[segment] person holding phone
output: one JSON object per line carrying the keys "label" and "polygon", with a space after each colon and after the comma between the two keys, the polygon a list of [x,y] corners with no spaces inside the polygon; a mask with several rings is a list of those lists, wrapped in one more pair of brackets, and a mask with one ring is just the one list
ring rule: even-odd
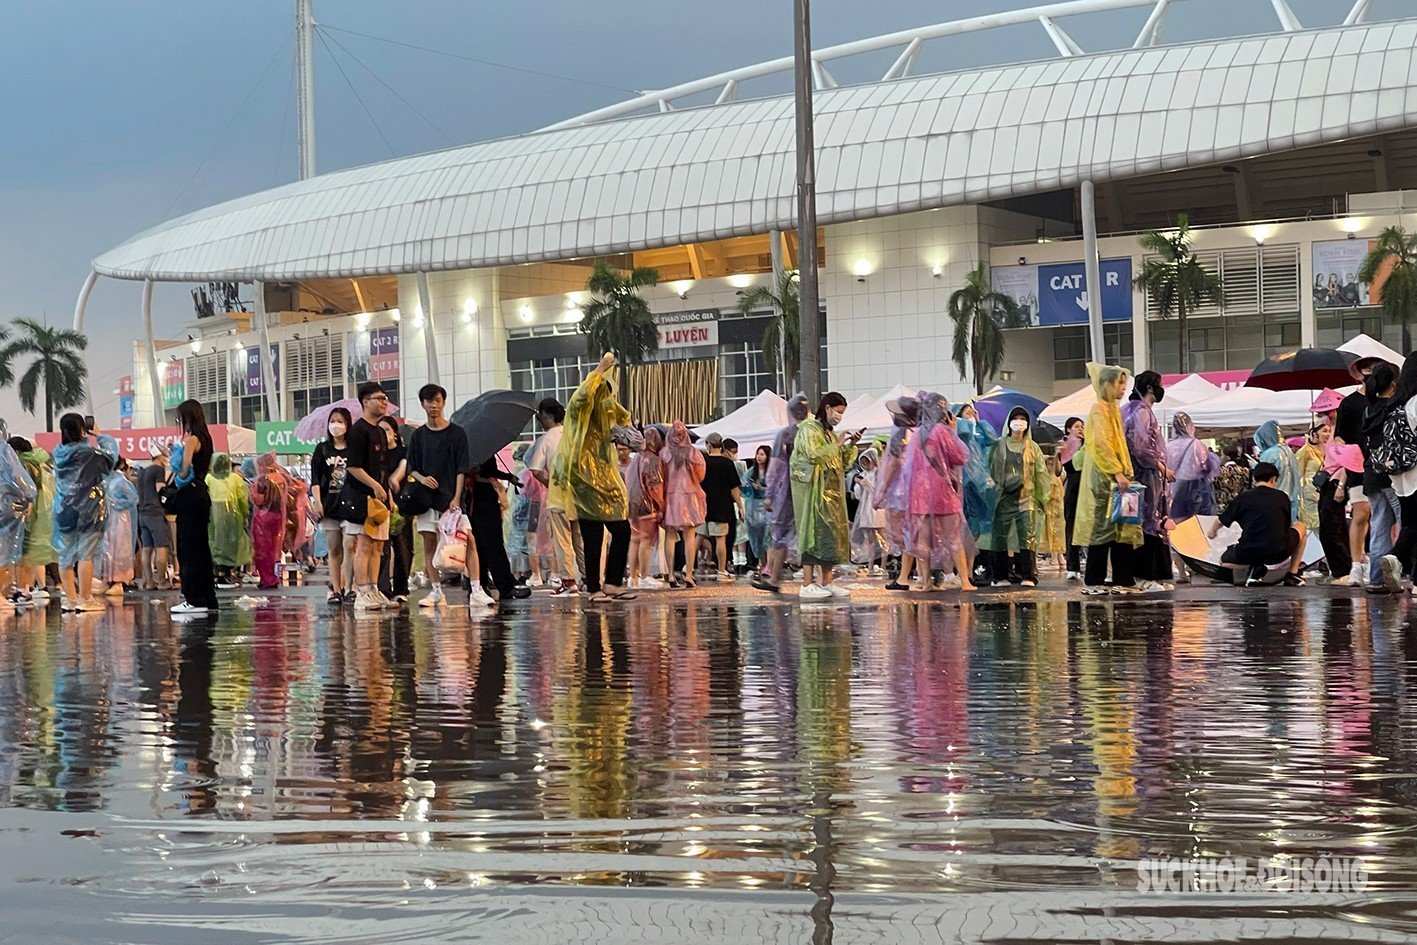
{"label": "person holding phone", "polygon": [[850,559],[849,532],[845,495],[845,470],[855,459],[856,445],[864,431],[841,433],[835,431],[848,404],[839,392],[830,392],[823,397],[815,414],[800,422],[790,461],[791,489],[800,558],[804,574],[799,596],[806,601],[849,597],[849,591],[833,584],[833,567]]}

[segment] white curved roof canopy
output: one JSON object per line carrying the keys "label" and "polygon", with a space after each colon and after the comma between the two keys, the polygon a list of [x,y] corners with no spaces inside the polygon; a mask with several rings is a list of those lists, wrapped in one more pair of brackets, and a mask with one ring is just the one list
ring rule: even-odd
{"label": "white curved roof canopy", "polygon": [[[1265,154],[1417,125],[1417,21],[1407,20],[1106,53],[817,91],[818,221],[827,224],[981,201]],[[793,103],[788,96],[555,129],[332,173],[231,201],[167,222],[97,257],[94,271],[117,278],[169,280],[283,280],[464,269],[579,258],[794,227]]]}

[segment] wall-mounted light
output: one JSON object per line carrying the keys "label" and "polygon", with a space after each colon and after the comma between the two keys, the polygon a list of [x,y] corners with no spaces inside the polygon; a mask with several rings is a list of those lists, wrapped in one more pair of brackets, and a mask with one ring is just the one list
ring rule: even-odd
{"label": "wall-mounted light", "polygon": [[1273,228],[1267,225],[1257,225],[1249,228],[1249,233],[1253,238],[1257,246],[1263,246],[1265,242],[1273,232]]}
{"label": "wall-mounted light", "polygon": [[1354,232],[1348,232],[1346,238],[1349,240],[1355,240],[1358,235]]}
{"label": "wall-mounted light", "polygon": [[583,312],[579,307],[569,306],[563,314],[564,321],[571,323],[580,322],[585,317]]}
{"label": "wall-mounted light", "polygon": [[1003,371],[1000,376],[1003,381],[1012,381],[1014,376],[1014,372],[1010,371]]}
{"label": "wall-mounted light", "polygon": [[937,264],[931,268],[932,277],[937,279],[942,277],[942,267]]}
{"label": "wall-mounted light", "polygon": [[689,290],[693,287],[693,280],[679,280],[670,284],[670,287],[680,299],[686,299]]}
{"label": "wall-mounted light", "polygon": [[530,322],[534,316],[534,312],[529,306],[523,305],[518,310],[518,314],[524,322]]}
{"label": "wall-mounted light", "polygon": [[328,328],[322,328],[322,332],[323,336],[327,337],[331,334]]}
{"label": "wall-mounted light", "polygon": [[396,323],[401,322],[401,311],[398,307],[389,310],[389,313],[391,320]]}
{"label": "wall-mounted light", "polygon": [[728,281],[731,286],[738,289],[743,289],[747,288],[753,284],[754,278],[751,274],[736,274],[729,277]]}
{"label": "wall-mounted light", "polygon": [[356,315],[357,325],[360,331],[366,331],[368,328],[372,319],[372,315],[367,312],[361,312]]}
{"label": "wall-mounted light", "polygon": [[472,324],[474,318],[473,314],[465,311],[462,315],[461,318],[464,324],[468,325]]}
{"label": "wall-mounted light", "polygon": [[1347,217],[1339,221],[1339,228],[1351,237],[1355,236],[1364,226],[1366,221],[1362,218],[1354,217]]}
{"label": "wall-mounted light", "polygon": [[239,351],[243,351],[245,348],[243,341],[237,340],[235,344],[235,350]]}
{"label": "wall-mounted light", "polygon": [[425,323],[425,321],[421,313],[415,315],[412,325],[415,329],[422,329]]}
{"label": "wall-mounted light", "polygon": [[463,305],[463,314],[467,316],[474,316],[478,310],[477,304],[473,298],[470,297],[465,299]]}
{"label": "wall-mounted light", "polygon": [[196,354],[200,351],[202,343],[200,338],[196,338],[189,334],[187,335],[192,354]]}
{"label": "wall-mounted light", "polygon": [[1027,258],[1024,256],[1019,256],[1017,259],[1017,263],[1019,266],[1023,266],[1027,265]]}
{"label": "wall-mounted light", "polygon": [[871,263],[867,260],[863,258],[855,261],[852,267],[859,283],[864,283],[873,270]]}

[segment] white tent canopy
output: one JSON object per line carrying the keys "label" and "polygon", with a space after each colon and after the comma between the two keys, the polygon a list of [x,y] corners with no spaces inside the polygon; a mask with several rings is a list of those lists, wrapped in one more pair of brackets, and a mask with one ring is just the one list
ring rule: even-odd
{"label": "white tent canopy", "polygon": [[[1194,417],[1191,405],[1207,401],[1222,393],[1221,389],[1198,374],[1190,374],[1179,381],[1166,387],[1163,402],[1154,410],[1163,426],[1169,424],[1172,416],[1178,411],[1185,410]],[[1042,413],[1040,419],[1061,427],[1071,416],[1085,419],[1097,397],[1089,383],[1081,389],[1050,404]],[[1129,378],[1127,393],[1131,390],[1132,383]]]}
{"label": "white tent canopy", "polygon": [[1281,426],[1308,425],[1311,421],[1310,409],[1317,392],[1308,390],[1274,392],[1262,388],[1240,387],[1192,405],[1185,409],[1198,428],[1227,429],[1251,429],[1271,419],[1278,421]]}
{"label": "white tent canopy", "polygon": [[878,433],[889,432],[894,426],[892,416],[886,406],[888,402],[906,396],[916,396],[917,390],[902,384],[898,384],[878,398],[872,398],[870,403],[858,409],[857,402],[853,401],[844,414],[840,429],[853,431],[864,428],[869,433]]}
{"label": "white tent canopy", "polygon": [[788,423],[787,402],[774,391],[763,391],[748,403],[719,420],[693,428],[693,433],[701,438],[716,432],[725,438],[731,438],[738,442],[741,456],[763,444],[771,445],[777,434]]}

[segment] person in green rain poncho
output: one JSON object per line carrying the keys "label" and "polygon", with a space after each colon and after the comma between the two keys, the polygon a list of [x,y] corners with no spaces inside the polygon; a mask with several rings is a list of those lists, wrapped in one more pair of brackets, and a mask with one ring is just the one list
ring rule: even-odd
{"label": "person in green rain poncho", "polygon": [[[564,431],[551,473],[549,490],[561,490],[573,508],[582,538],[586,565],[586,585],[593,603],[635,599],[622,585],[627,571],[630,536],[627,489],[619,471],[619,463],[613,437],[623,439],[629,429],[630,414],[618,401],[609,375],[615,364],[614,354],[606,352],[601,361],[573,393],[566,406]],[[610,533],[610,543],[604,558],[603,581],[601,568],[604,533]]]}
{"label": "person in green rain poncho", "polygon": [[239,583],[239,571],[249,566],[252,560],[252,542],[248,527],[250,508],[247,484],[232,468],[230,457],[222,452],[213,456],[211,468],[206,480],[212,503],[211,516],[208,527],[209,540],[214,564],[219,571],[219,584],[230,585]]}
{"label": "person in green rain poncho", "polygon": [[57,489],[49,453],[20,437],[11,437],[10,442],[36,487],[36,496],[31,514],[27,520],[24,547],[15,582],[21,586],[30,585],[32,599],[46,602],[50,596],[46,588],[46,566],[57,561],[53,538],[53,506]]}
{"label": "person in green rain poncho", "polygon": [[1015,407],[1010,413],[1002,436],[993,446],[990,457],[990,476],[997,488],[997,501],[992,528],[991,579],[994,586],[1006,586],[1013,580],[1027,587],[1036,586],[1035,545],[1032,525],[1034,510],[1043,508],[1050,494],[1051,480],[1043,455],[1030,434],[1031,419],[1024,407]]}
{"label": "person in green rain poncho", "polygon": [[1128,374],[1124,368],[1088,362],[1087,368],[1097,400],[1089,411],[1085,427],[1078,503],[1074,526],[1074,543],[1089,548],[1084,577],[1086,594],[1106,594],[1105,584],[1109,557],[1112,563],[1112,589],[1125,592],[1133,587],[1133,551],[1144,542],[1141,525],[1123,525],[1110,521],[1113,493],[1130,487],[1133,469],[1125,435],[1119,403],[1125,392]]}
{"label": "person in green rain poncho", "polygon": [[849,596],[848,590],[832,584],[834,566],[850,559],[849,532],[845,494],[845,470],[854,460],[861,431],[840,434],[835,431],[848,403],[840,393],[830,392],[823,397],[815,414],[800,422],[790,461],[790,478],[799,552],[804,574],[799,596],[807,600]]}

